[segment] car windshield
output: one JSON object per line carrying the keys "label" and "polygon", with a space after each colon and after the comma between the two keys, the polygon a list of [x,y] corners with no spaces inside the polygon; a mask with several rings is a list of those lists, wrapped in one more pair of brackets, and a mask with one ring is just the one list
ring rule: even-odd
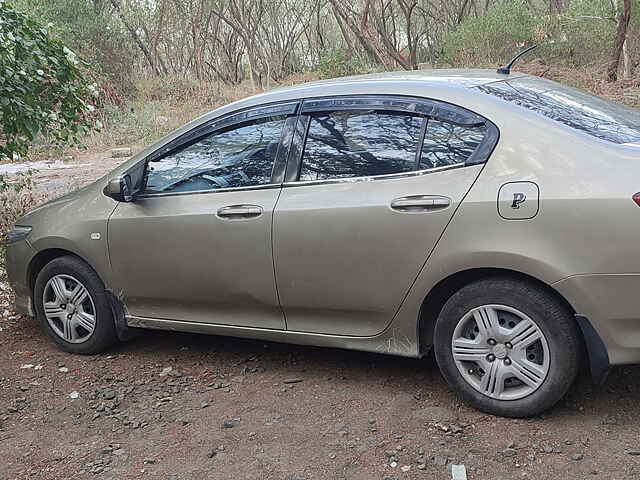
{"label": "car windshield", "polygon": [[640,144],[640,112],[620,104],[597,97],[577,89],[565,86],[555,82],[539,78],[521,77],[512,80],[493,83],[476,87],[483,92],[513,103],[600,139],[619,144]]}

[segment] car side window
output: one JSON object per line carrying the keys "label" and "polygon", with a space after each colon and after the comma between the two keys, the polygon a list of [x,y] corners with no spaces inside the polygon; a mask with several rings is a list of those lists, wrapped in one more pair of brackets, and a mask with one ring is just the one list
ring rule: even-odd
{"label": "car side window", "polygon": [[461,126],[429,118],[423,143],[419,169],[422,170],[455,165],[464,163],[474,152],[483,140],[486,134],[486,126]]}
{"label": "car side window", "polygon": [[424,119],[420,116],[394,112],[351,110],[317,114],[311,116],[304,149],[299,180],[304,181],[334,179],[392,174],[412,171],[416,169],[417,152]]}
{"label": "car side window", "polygon": [[270,183],[273,167],[286,116],[263,118],[237,125],[215,132],[196,141],[155,161],[149,161],[145,193],[149,194],[215,190],[223,188],[255,186]]}

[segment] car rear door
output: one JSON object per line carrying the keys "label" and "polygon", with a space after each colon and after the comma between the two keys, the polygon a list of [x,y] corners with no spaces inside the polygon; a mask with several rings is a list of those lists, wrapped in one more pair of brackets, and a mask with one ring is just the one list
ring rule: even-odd
{"label": "car rear door", "polygon": [[283,188],[275,211],[273,235],[275,271],[279,296],[289,330],[339,335],[370,336],[381,332],[388,325],[444,229],[481,170],[497,139],[497,129],[483,118],[447,104],[404,97],[376,97],[365,96],[305,100],[297,125]]}
{"label": "car rear door", "polygon": [[110,218],[108,226],[109,249],[114,278],[130,315],[141,317],[240,326],[281,329],[285,326],[275,287],[271,241],[272,215],[281,187],[291,135],[296,121],[297,101],[263,107],[256,107],[226,116],[185,135],[149,158],[145,191],[133,203],[120,203]]}

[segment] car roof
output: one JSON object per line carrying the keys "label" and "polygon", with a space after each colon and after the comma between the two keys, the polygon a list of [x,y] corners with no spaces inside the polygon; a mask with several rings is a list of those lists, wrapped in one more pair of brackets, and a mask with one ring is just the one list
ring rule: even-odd
{"label": "car roof", "polygon": [[308,82],[274,89],[259,94],[244,98],[219,108],[203,116],[200,120],[208,119],[225,114],[234,110],[274,102],[305,98],[322,97],[336,95],[385,94],[406,95],[416,94],[416,88],[420,92],[417,96],[422,96],[425,91],[429,90],[435,93],[454,92],[468,92],[471,88],[492,83],[530,76],[522,73],[500,74],[493,70],[473,69],[433,69],[423,70],[377,73]]}
{"label": "car roof", "polygon": [[303,88],[318,86],[345,85],[344,84],[381,81],[402,83],[407,81],[414,82],[418,81],[436,85],[447,84],[451,86],[458,86],[470,88],[490,83],[528,76],[522,73],[500,74],[494,70],[480,69],[426,69],[422,70],[387,72],[350,76],[316,81],[275,89],[270,92],[294,91]]}

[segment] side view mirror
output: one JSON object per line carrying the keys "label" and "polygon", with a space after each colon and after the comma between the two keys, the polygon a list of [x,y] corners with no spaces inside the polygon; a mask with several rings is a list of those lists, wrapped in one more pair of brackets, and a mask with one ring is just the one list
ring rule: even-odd
{"label": "side view mirror", "polygon": [[119,202],[132,202],[134,199],[132,189],[131,177],[128,174],[111,179],[106,186],[104,190],[105,195]]}

